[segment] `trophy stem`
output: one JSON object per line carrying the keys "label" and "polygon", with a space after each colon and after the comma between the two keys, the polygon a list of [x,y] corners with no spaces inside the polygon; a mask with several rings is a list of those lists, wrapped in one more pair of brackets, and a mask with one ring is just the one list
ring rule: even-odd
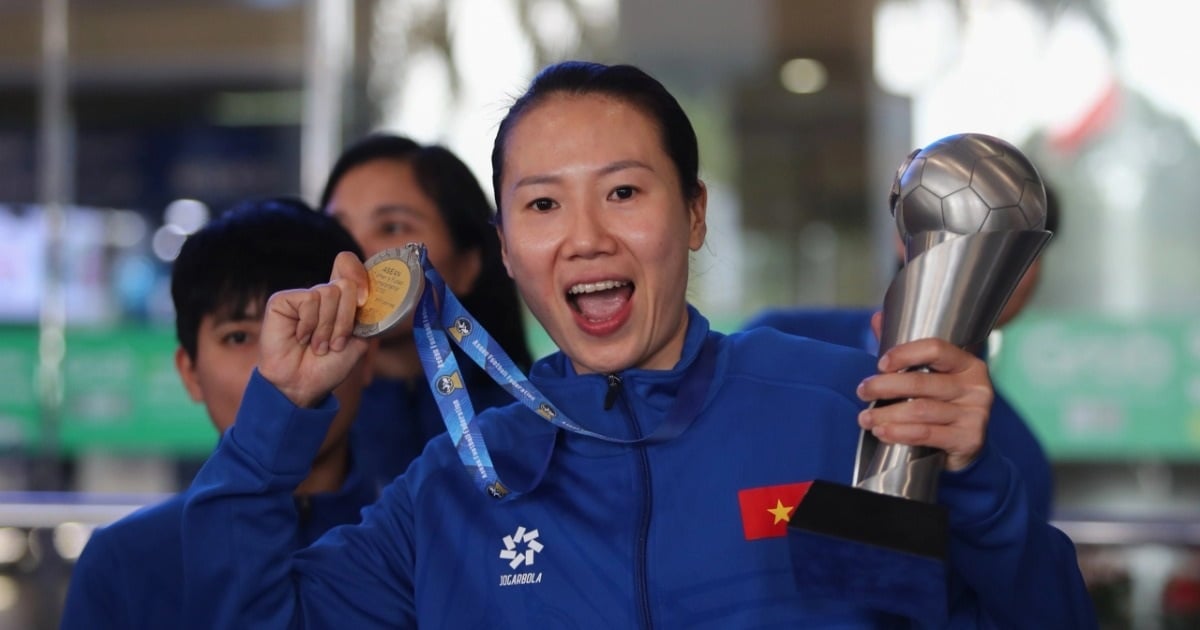
{"label": "trophy stem", "polygon": [[936,501],[939,476],[944,467],[945,455],[943,451],[929,447],[918,447],[896,444],[881,444],[874,450],[874,456],[863,471],[857,487],[883,494],[931,503]]}

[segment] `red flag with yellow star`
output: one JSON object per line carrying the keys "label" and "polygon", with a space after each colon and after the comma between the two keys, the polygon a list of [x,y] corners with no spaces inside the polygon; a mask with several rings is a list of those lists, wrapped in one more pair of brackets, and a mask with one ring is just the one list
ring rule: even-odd
{"label": "red flag with yellow star", "polygon": [[738,498],[741,510],[744,533],[746,540],[785,536],[788,522],[811,485],[811,481],[745,489],[738,491]]}

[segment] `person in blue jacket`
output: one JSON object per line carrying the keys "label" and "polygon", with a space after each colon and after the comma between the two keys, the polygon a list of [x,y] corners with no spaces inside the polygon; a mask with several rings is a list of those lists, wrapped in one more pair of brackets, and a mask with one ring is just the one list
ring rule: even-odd
{"label": "person in blue jacket", "polygon": [[[424,242],[433,263],[454,292],[524,370],[531,364],[520,303],[512,280],[503,272],[490,202],[470,169],[448,149],[437,145],[422,145],[406,137],[374,132],[347,147],[332,167],[320,199],[320,208],[338,220],[353,235],[368,258],[385,249],[404,246],[410,242]],[[360,412],[352,429],[354,453],[363,470],[382,487],[404,471],[431,438],[445,431],[439,411],[422,374],[410,322],[404,322],[382,337],[374,361],[375,378],[364,392]],[[508,404],[513,399],[472,363],[460,359],[471,400],[477,410]]]}
{"label": "person in blue jacket", "polygon": [[[987,428],[987,438],[1000,453],[1011,461],[1021,473],[1031,506],[1048,519],[1052,514],[1054,486],[1052,466],[1042,446],[1025,421],[1001,392],[996,391]],[[864,308],[806,308],[793,307],[767,309],[749,319],[742,328],[770,327],[787,333],[858,348],[875,355],[878,351],[878,339],[871,326],[872,315],[878,309]],[[1019,315],[1033,295],[1041,277],[1042,259],[1040,255],[1029,267],[998,317],[995,328],[999,329]],[[1047,206],[1046,229],[1059,234],[1058,203],[1055,193],[1046,186]],[[978,354],[986,360],[987,347],[976,349]]]}
{"label": "person in blue jacket", "polygon": [[[339,251],[359,251],[351,236],[340,225],[297,200],[275,199],[244,202],[215,219],[187,239],[172,267],[172,290],[179,344],[174,361],[187,391],[194,400],[203,404],[216,430],[226,433],[232,424],[259,353],[262,319],[268,296],[278,290],[309,286],[328,277],[328,271]],[[184,627],[185,573],[181,529],[186,492],[146,508],[94,532],[73,570],[61,624],[63,629],[155,629]],[[361,391],[369,378],[368,356],[352,364],[336,392],[341,405],[309,457],[309,470],[290,492],[295,518],[288,544],[296,549],[306,546],[335,525],[358,522],[361,508],[378,498],[377,488],[358,472],[350,454],[347,437]]]}
{"label": "person in blue jacket", "polygon": [[[452,433],[438,436],[355,526],[339,527],[299,552],[290,543],[298,520],[290,497],[339,402],[329,393],[365,350],[365,341],[351,336],[355,308],[365,300],[365,272],[353,256],[339,256],[328,283],[271,297],[257,372],[250,381],[236,423],[199,473],[189,495],[183,526],[190,621],[194,627],[571,628],[911,627],[908,621],[819,599],[798,588],[785,533],[803,482],[817,478],[849,483],[860,428],[886,441],[937,447],[948,453],[938,499],[949,511],[952,627],[1093,628],[1094,617],[1070,540],[1032,511],[1017,472],[983,438],[993,395],[985,364],[973,355],[934,338],[899,345],[877,360],[858,350],[761,329],[723,336],[686,302],[689,253],[702,246],[706,232],[706,188],[698,177],[698,144],[685,112],[659,82],[633,66],[565,62],[543,69],[499,125],[492,160],[504,264],[533,314],[561,350],[536,362],[526,383],[493,353],[486,358],[522,397],[519,403],[470,416],[456,406]],[[441,364],[432,381],[447,398],[462,394]],[[906,401],[867,410],[870,400]],[[932,373],[903,373],[910,366],[932,366]],[[468,348],[490,345],[467,335]]]}

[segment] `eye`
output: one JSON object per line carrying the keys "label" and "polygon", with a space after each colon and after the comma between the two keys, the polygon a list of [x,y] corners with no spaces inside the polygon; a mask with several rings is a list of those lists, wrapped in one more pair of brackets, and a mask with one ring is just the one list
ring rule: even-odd
{"label": "eye", "polygon": [[411,226],[402,222],[385,222],[380,227],[380,232],[385,235],[407,234],[412,232]]}
{"label": "eye", "polygon": [[622,201],[631,199],[634,195],[636,191],[634,187],[630,186],[620,186],[615,188],[610,192],[609,197],[610,200]]}
{"label": "eye", "polygon": [[250,341],[250,333],[242,330],[235,331],[232,331],[224,335],[221,340],[223,344],[237,346],[244,345]]}
{"label": "eye", "polygon": [[543,212],[549,211],[557,207],[557,203],[551,199],[543,197],[533,200],[528,207]]}

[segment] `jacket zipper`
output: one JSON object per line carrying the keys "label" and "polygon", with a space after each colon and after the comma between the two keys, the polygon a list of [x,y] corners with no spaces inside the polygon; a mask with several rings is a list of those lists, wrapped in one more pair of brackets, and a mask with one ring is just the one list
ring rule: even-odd
{"label": "jacket zipper", "polygon": [[[632,446],[637,454],[643,488],[639,522],[635,531],[634,568],[634,580],[635,597],[638,604],[641,627],[645,630],[652,630],[653,626],[649,596],[647,572],[647,550],[651,516],[652,496],[652,488],[648,453],[644,444],[637,444]],[[627,397],[621,396],[623,389],[622,379],[617,374],[610,374],[608,378],[608,388],[605,398],[605,410],[610,409],[619,397],[627,414],[635,439],[643,437],[636,419],[636,415]]]}
{"label": "jacket zipper", "polygon": [[313,510],[312,501],[310,497],[306,495],[294,495],[293,500],[297,513],[297,527],[295,533],[295,540],[302,548],[314,541],[308,539],[307,534],[309,524],[313,516]]}
{"label": "jacket zipper", "polygon": [[615,402],[621,391],[622,380],[620,376],[616,374],[609,374],[607,377],[608,387],[605,395],[603,407],[605,411],[611,410]]}

